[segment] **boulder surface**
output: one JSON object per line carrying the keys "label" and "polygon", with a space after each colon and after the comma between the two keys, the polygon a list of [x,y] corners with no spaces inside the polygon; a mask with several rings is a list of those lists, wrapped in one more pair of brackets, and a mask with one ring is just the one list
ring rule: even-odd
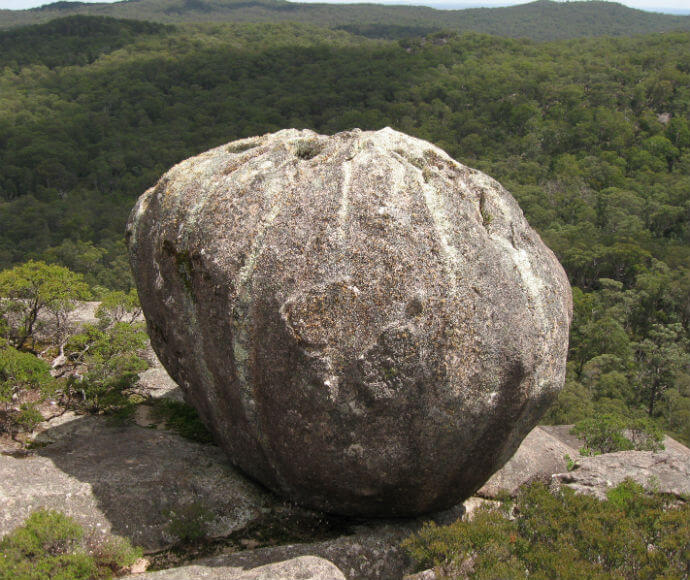
{"label": "boulder surface", "polygon": [[176,165],[136,202],[127,227],[131,263],[154,349],[167,370],[202,416],[234,464],[272,489],[300,503],[325,511],[355,515],[412,515],[449,507],[472,494],[509,459],[563,384],[572,301],[568,280],[557,259],[528,225],[514,198],[494,179],[458,163],[432,144],[389,129],[373,132],[349,131],[329,137],[292,129],[226,144]]}

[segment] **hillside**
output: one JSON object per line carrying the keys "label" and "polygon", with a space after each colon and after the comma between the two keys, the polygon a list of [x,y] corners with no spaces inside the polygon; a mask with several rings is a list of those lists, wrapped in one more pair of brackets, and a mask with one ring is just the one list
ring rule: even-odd
{"label": "hillside", "polygon": [[439,30],[459,32],[471,31],[510,37],[549,40],[605,35],[624,36],[679,30],[690,30],[690,16],[676,16],[635,10],[613,2],[585,1],[563,3],[543,0],[511,7],[456,10],[440,10],[424,7],[365,4],[301,4],[278,0],[129,0],[110,4],[90,4],[78,2],[58,2],[33,9],[20,11],[0,10],[0,29],[42,23],[58,17],[80,14],[153,21],[165,23],[202,22],[292,22],[343,29],[367,36],[381,38],[398,38],[416,36]]}
{"label": "hillside", "polygon": [[47,24],[0,32],[0,269],[33,259],[56,262],[84,275],[90,285],[128,290],[131,282],[123,241],[124,222],[135,199],[174,163],[228,141],[290,127],[309,128],[328,134],[352,128],[379,129],[387,126],[435,143],[457,159],[498,179],[516,196],[527,217],[562,262],[574,287],[575,314],[570,339],[568,377],[563,395],[550,414],[550,421],[571,424],[596,412],[651,416],[679,440],[690,442],[690,214],[690,32],[630,38],[583,39],[543,43],[475,34],[436,33],[423,38],[396,41],[368,39],[341,31],[293,24],[160,25],[76,15]]}
{"label": "hillside", "polygon": [[[448,576],[558,578],[687,577],[690,525],[688,497],[689,450],[664,434],[690,445],[690,30],[641,34],[689,24],[690,19],[643,13],[605,2],[537,3],[507,9],[452,11],[382,6],[297,5],[275,0],[132,0],[108,6],[61,2],[31,11],[0,13],[0,129],[0,466],[5,517],[0,519],[0,578],[44,577],[89,578],[144,570],[169,568],[191,560],[204,566],[157,572],[150,578],[217,577],[306,554],[325,556],[353,578],[399,578],[412,571],[410,557],[422,568],[434,567]],[[226,142],[289,128],[309,128],[323,134],[388,127],[434,143],[454,158],[499,180],[515,196],[526,218],[560,260],[572,285],[573,312],[564,389],[542,420],[552,425],[533,431],[510,462],[477,493],[483,498],[516,497],[501,508],[478,508],[471,523],[420,527],[404,520],[355,524],[297,508],[234,473],[193,409],[178,401],[181,393],[149,349],[124,243],[125,221],[136,199],[176,163]],[[480,201],[481,235],[495,236],[501,224]],[[110,532],[154,552],[143,563],[126,541],[111,543]],[[400,375],[386,356],[382,385],[400,385]],[[77,519],[78,525],[53,512],[38,511],[15,533],[31,509],[56,507]],[[175,265],[189,277],[190,253],[176,253]],[[313,235],[305,247],[288,235],[294,248],[320,246],[326,238]],[[461,336],[440,325],[438,338],[453,341]],[[436,170],[412,165],[424,182]],[[421,231],[415,216],[411,230],[400,230],[402,239]],[[374,261],[379,271],[397,272],[385,259]],[[309,160],[290,158],[299,173]],[[664,495],[649,494],[626,476]],[[500,301],[511,300],[499,279]],[[602,499],[572,494],[573,490],[592,492]],[[175,221],[170,236],[186,234]],[[231,308],[233,329],[238,327],[238,310]],[[425,353],[422,365],[431,369],[434,359]],[[226,283],[200,295],[199,304]],[[70,316],[74,300],[86,301]]]}

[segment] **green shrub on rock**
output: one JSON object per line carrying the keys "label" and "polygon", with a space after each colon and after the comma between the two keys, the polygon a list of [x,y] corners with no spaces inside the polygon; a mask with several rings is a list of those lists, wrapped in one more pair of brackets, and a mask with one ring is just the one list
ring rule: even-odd
{"label": "green shrub on rock", "polygon": [[84,541],[84,532],[80,525],[71,518],[59,512],[51,510],[38,510],[31,514],[24,524],[0,540],[0,580],[83,580],[110,578],[135,562],[141,555],[140,550],[134,549],[126,539],[112,537],[95,541]]}
{"label": "green shrub on rock", "polygon": [[46,393],[51,390],[53,382],[48,364],[32,354],[19,351],[0,338],[0,403],[9,404],[12,400],[13,396],[23,389],[37,389]]}
{"label": "green shrub on rock", "polygon": [[631,450],[659,451],[664,449],[663,441],[663,432],[653,420],[645,417],[631,419],[615,414],[603,414],[577,422],[571,432],[585,440],[585,445],[581,451],[585,455]]}
{"label": "green shrub on rock", "polygon": [[[36,406],[37,402],[54,393],[57,383],[50,374],[50,368],[47,363],[30,353],[22,352],[16,349],[0,338],[0,433],[5,432],[10,434],[15,440],[19,433],[32,431],[44,418]],[[27,392],[29,396],[27,401]]]}

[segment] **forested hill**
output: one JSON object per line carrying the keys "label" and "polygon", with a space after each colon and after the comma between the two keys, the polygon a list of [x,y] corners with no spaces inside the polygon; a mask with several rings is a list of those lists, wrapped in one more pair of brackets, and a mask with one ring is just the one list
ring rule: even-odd
{"label": "forested hill", "polygon": [[599,412],[650,416],[676,437],[690,443],[690,32],[627,38],[582,39],[544,43],[476,34],[436,33],[422,38],[393,41],[368,39],[342,31],[292,24],[165,25],[76,15],[45,24],[0,33],[0,269],[33,259],[61,264],[84,275],[92,286],[126,289],[131,285],[123,239],[125,219],[136,198],[174,163],[231,140],[290,127],[310,128],[326,134],[353,128],[378,129],[387,126],[433,142],[464,163],[482,169],[503,183],[518,199],[528,219],[563,263],[575,290],[567,385],[550,418],[565,424]]}
{"label": "forested hill", "polygon": [[557,2],[543,0],[511,7],[456,10],[440,10],[424,7],[365,4],[302,4],[278,0],[130,0],[108,4],[93,4],[61,1],[38,8],[20,11],[0,10],[0,29],[45,22],[55,18],[75,14],[84,14],[170,23],[193,22],[292,22],[343,29],[375,38],[401,38],[421,35],[440,30],[460,32],[469,31],[536,40],[550,40],[594,36],[625,36],[677,30],[690,30],[690,16],[677,16],[639,11],[616,3],[599,1]]}

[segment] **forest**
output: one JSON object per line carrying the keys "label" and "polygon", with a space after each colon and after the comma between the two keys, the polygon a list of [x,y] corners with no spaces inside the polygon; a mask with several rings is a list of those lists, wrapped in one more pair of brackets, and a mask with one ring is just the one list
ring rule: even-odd
{"label": "forest", "polygon": [[107,16],[165,23],[234,22],[272,23],[289,22],[346,30],[371,37],[392,39],[419,36],[438,31],[474,32],[513,37],[524,37],[542,41],[582,37],[606,36],[627,36],[690,29],[690,15],[671,15],[633,9],[614,2],[598,0],[559,2],[551,0],[538,0],[513,6],[454,10],[439,10],[426,6],[356,3],[346,4],[290,2],[285,0],[121,0],[114,3],[92,3],[59,1],[28,10],[0,10],[0,29],[43,23],[59,17],[75,15]]}
{"label": "forest", "polygon": [[681,32],[625,38],[589,38],[544,42],[471,33],[436,32],[421,37],[387,40],[300,24],[160,24],[87,16],[71,16],[42,24],[0,32],[0,268],[7,270],[34,259],[62,266],[79,275],[95,297],[110,290],[128,292],[132,286],[123,239],[124,222],[135,199],[175,162],[231,140],[294,126],[329,134],[350,128],[377,129],[387,126],[433,142],[461,162],[484,171],[502,182],[516,196],[528,219],[561,260],[573,286],[575,304],[566,387],[545,419],[560,424],[603,415],[635,421],[646,417],[687,445],[690,438],[690,33]]}

